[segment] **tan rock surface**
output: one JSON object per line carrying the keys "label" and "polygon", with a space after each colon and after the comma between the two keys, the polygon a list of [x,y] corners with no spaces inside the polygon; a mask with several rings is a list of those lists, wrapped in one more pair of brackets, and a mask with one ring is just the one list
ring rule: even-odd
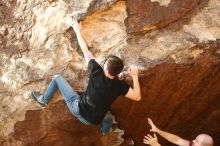
{"label": "tan rock surface", "polygon": [[[121,106],[117,104],[113,107],[121,112],[115,113],[120,123],[126,134],[124,137],[134,139],[136,145],[141,145],[140,140],[144,133],[141,129],[124,124],[124,121],[130,120],[123,116],[127,114],[128,109],[130,115],[137,115],[139,120],[143,124],[146,116],[151,115],[150,110],[158,115],[154,117],[159,120],[159,106],[163,101],[170,108],[163,114],[176,115],[177,119],[173,118],[171,124],[161,126],[175,131],[183,135],[191,134],[186,130],[180,131],[178,124],[180,122],[178,114],[171,111],[176,109],[182,100],[177,103],[177,93],[172,92],[176,82],[180,81],[178,86],[184,85],[184,88],[180,90],[185,93],[192,92],[192,82],[181,82],[181,80],[191,80],[197,73],[205,68],[202,68],[196,72],[192,66],[189,70],[189,76],[182,74],[178,75],[180,78],[173,81],[169,80],[176,77],[175,72],[179,71],[175,66],[184,68],[179,70],[184,73],[184,69],[195,64],[195,60],[204,60],[198,62],[199,66],[206,66],[208,64],[213,67],[207,68],[210,72],[205,80],[210,80],[210,84],[203,86],[209,81],[203,81],[201,85],[195,90],[199,90],[202,86],[207,93],[201,93],[201,96],[196,96],[197,92],[191,96],[187,95],[182,97],[184,101],[190,98],[195,99],[189,105],[193,104],[197,98],[203,98],[201,105],[199,103],[195,109],[195,114],[188,117],[189,111],[183,111],[183,115],[187,118],[192,118],[193,128],[196,129],[196,123],[200,120],[199,111],[209,111],[207,106],[203,106],[210,95],[210,103],[214,101],[216,105],[208,112],[201,116],[211,120],[200,122],[199,130],[206,130],[201,126],[207,126],[212,121],[219,121],[219,107],[219,101],[216,99],[219,95],[218,84],[214,84],[219,80],[219,64],[218,59],[220,32],[220,4],[219,0],[198,0],[194,1],[164,0],[156,0],[136,1],[135,6],[133,0],[122,1],[110,0],[105,1],[89,0],[78,1],[62,0],[2,0],[0,3],[0,115],[0,145],[14,145],[19,146],[25,143],[24,137],[17,138],[13,137],[14,127],[15,123],[19,121],[25,121],[25,115],[28,110],[36,110],[41,112],[38,105],[30,100],[30,92],[37,89],[43,92],[54,74],[62,74],[71,84],[78,91],[83,91],[86,87],[87,79],[86,65],[74,34],[70,28],[68,23],[71,14],[78,13],[78,18],[82,20],[82,32],[92,52],[100,64],[108,54],[116,54],[125,60],[125,68],[132,64],[137,64],[142,71],[141,78],[142,90],[147,99],[145,99],[136,105],[130,106],[138,111],[139,115],[133,110],[129,108],[117,109]],[[159,96],[155,93],[161,92],[162,88],[168,92],[164,92],[165,100],[156,100],[154,107],[141,110],[140,104],[144,105]],[[150,71],[145,71],[149,67],[154,68],[155,72],[163,72],[163,68],[167,68],[167,74],[171,73],[169,79],[157,77],[148,77]],[[206,59],[214,59],[213,64],[203,59],[209,51],[215,49],[216,53],[215,52]],[[215,129],[210,127],[210,133],[218,138],[219,128]],[[56,131],[55,125],[51,125],[52,131],[44,131],[46,135],[53,137],[50,132]],[[149,84],[145,85],[149,78],[152,84],[161,84],[161,89]],[[58,93],[53,103],[63,98]],[[195,78],[194,83],[198,82],[204,78]],[[125,107],[132,105],[126,99]],[[62,139],[58,131],[56,140]],[[164,85],[169,83],[172,84],[165,89]],[[144,91],[152,92],[151,97]],[[166,102],[174,99],[174,102],[166,103]],[[191,138],[196,134],[194,133],[188,137]],[[215,76],[210,75],[212,71]],[[47,140],[47,136],[46,137],[41,139]],[[38,141],[34,144],[37,144],[42,141]],[[130,140],[125,139],[125,143]],[[134,134],[131,134],[134,129]],[[186,128],[190,126],[185,125]]]}

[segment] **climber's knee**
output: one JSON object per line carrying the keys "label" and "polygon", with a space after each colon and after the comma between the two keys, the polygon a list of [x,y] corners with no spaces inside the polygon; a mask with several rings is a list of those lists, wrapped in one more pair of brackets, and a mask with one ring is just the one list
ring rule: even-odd
{"label": "climber's knee", "polygon": [[51,78],[53,79],[55,79],[62,76],[59,74],[56,75],[55,75]]}

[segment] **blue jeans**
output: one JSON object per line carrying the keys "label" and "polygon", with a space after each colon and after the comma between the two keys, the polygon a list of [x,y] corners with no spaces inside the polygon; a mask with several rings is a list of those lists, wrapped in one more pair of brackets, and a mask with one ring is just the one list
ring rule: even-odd
{"label": "blue jeans", "polygon": [[[59,89],[68,107],[69,111],[81,121],[81,123],[85,124],[86,125],[91,125],[91,123],[89,122],[81,116],[79,108],[78,103],[81,97],[80,97],[78,93],[73,90],[73,89],[65,79],[60,75],[55,75],[52,79],[48,87],[41,100],[45,103],[49,103],[49,102],[57,90]],[[101,124],[101,131],[108,132],[112,124],[112,119],[110,115],[108,113],[103,120]]]}
{"label": "blue jeans", "polygon": [[90,123],[83,118],[80,114],[79,107],[78,108],[78,103],[81,97],[80,97],[78,93],[73,90],[73,89],[65,79],[60,75],[55,75],[52,79],[47,89],[42,98],[44,98],[41,100],[45,103],[49,103],[49,102],[57,90],[59,89],[68,107],[69,111],[81,121],[81,123],[88,125],[90,125]]}
{"label": "blue jeans", "polygon": [[101,131],[103,134],[107,134],[111,128],[113,123],[113,119],[111,114],[110,113],[109,111],[105,116],[101,124]]}

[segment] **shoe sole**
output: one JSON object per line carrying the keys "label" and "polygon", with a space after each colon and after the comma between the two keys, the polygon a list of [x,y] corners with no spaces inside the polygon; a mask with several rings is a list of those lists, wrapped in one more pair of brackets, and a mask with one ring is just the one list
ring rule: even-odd
{"label": "shoe sole", "polygon": [[39,102],[33,94],[32,92],[31,95],[32,99],[34,99],[34,101],[35,101],[43,107],[44,107],[48,106],[44,104]]}

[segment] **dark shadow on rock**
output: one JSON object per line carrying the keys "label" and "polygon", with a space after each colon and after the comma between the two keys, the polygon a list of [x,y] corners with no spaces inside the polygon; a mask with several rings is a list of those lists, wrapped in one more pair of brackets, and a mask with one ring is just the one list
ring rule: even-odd
{"label": "dark shadow on rock", "polygon": [[157,2],[152,2],[149,0],[139,1],[135,1],[135,6],[134,4],[134,0],[128,0],[126,1],[127,9],[127,13],[128,17],[125,21],[126,29],[128,34],[144,34],[148,32],[156,29],[160,29],[165,27],[168,25],[172,24],[172,29],[176,29],[181,27],[189,22],[194,15],[200,10],[204,8],[208,4],[208,0],[171,0],[170,4],[166,7],[167,6],[162,6]]}
{"label": "dark shadow on rock", "polygon": [[121,137],[124,133],[124,131],[117,128],[108,134],[104,136],[100,133],[100,126],[87,126],[80,123],[77,118],[74,117],[68,110],[66,105],[63,100],[53,104],[46,108],[47,109],[31,110],[27,111],[25,116],[25,120],[17,122],[14,127],[14,133],[13,135],[15,139],[21,141],[26,146],[59,146],[63,145],[68,146],[114,146],[120,145],[123,141],[122,137]]}
{"label": "dark shadow on rock", "polygon": [[[204,51],[193,63],[187,64],[175,64],[175,62],[165,62],[147,70],[147,75],[139,78],[141,86],[142,98],[141,102],[134,102],[124,98],[118,98],[113,105],[112,111],[119,123],[119,128],[124,129],[126,134],[134,140],[136,146],[145,146],[142,142],[144,135],[149,133],[150,127],[147,123],[147,117],[151,117],[155,124],[162,129],[176,134],[186,139],[193,140],[199,133],[206,133],[211,135],[214,139],[216,145],[220,145],[219,133],[220,133],[219,125],[220,121],[220,54],[216,53],[220,46],[219,40],[205,44],[200,44],[200,48]],[[159,141],[165,146],[173,145],[159,136]]]}

